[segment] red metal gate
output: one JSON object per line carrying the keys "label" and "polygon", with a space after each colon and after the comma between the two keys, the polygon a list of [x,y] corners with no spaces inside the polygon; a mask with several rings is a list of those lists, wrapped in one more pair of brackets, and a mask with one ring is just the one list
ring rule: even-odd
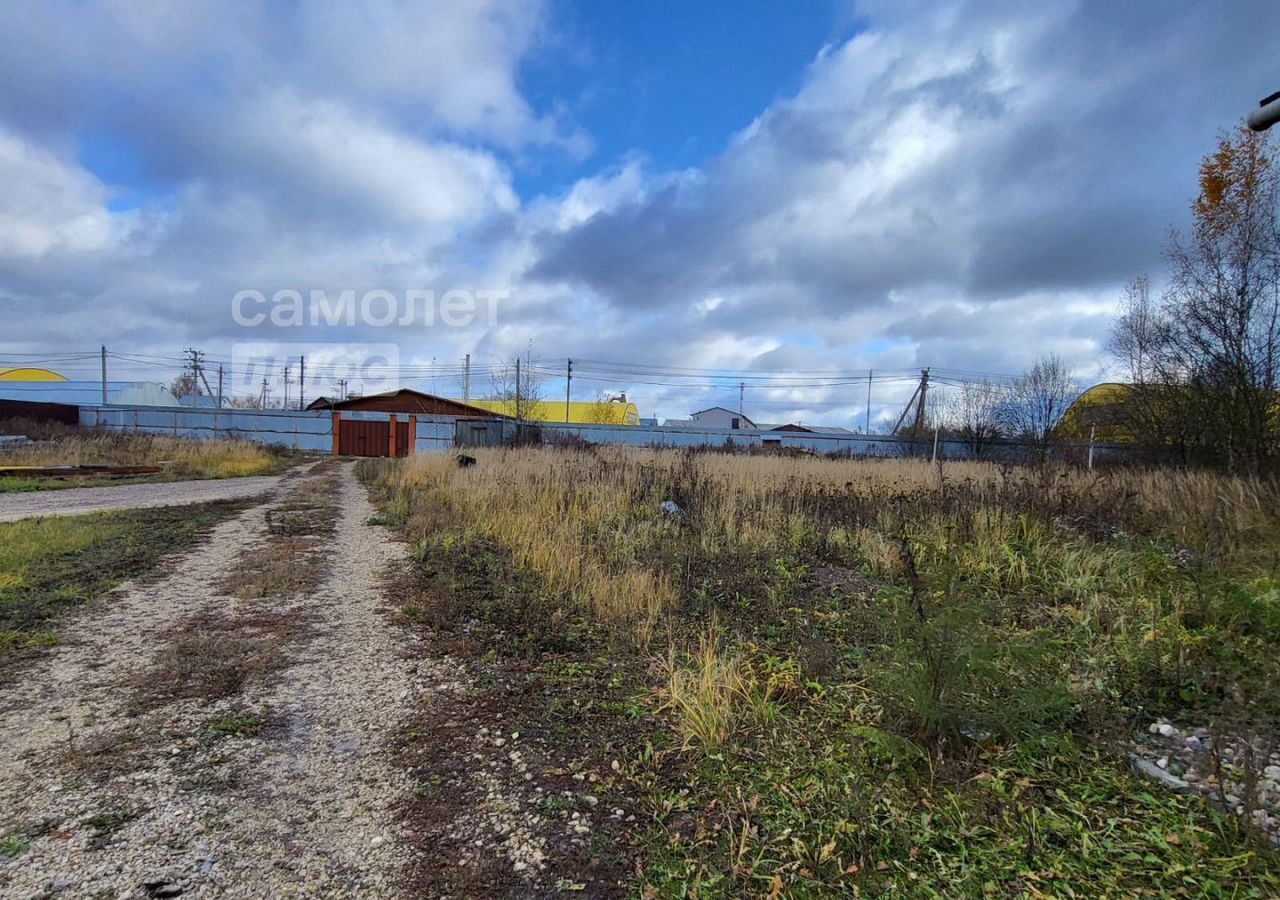
{"label": "red metal gate", "polygon": [[414,454],[416,435],[416,416],[409,416],[407,422],[398,420],[394,415],[388,421],[366,420],[346,420],[336,411],[333,417],[333,455],[372,457],[406,457]]}
{"label": "red metal gate", "polygon": [[386,421],[348,420],[341,420],[339,424],[339,451],[340,455],[368,457],[385,457],[390,455],[390,423]]}

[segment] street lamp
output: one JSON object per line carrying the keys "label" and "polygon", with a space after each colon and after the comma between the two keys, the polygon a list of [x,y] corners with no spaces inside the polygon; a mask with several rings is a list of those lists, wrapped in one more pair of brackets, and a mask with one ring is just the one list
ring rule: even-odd
{"label": "street lamp", "polygon": [[1253,130],[1259,132],[1265,131],[1280,120],[1280,92],[1276,92],[1260,101],[1259,108],[1251,112],[1247,118],[1248,127]]}

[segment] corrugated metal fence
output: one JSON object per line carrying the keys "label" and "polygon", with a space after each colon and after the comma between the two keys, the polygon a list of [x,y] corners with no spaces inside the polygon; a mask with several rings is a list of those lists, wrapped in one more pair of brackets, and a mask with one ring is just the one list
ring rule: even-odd
{"label": "corrugated metal fence", "polygon": [[[303,450],[329,453],[333,448],[333,413],[329,410],[300,411],[116,406],[83,406],[80,411],[81,425],[117,431],[150,433],[195,438],[235,438]],[[894,457],[932,455],[932,442],[885,435],[849,435],[580,424],[540,425],[524,427],[543,442],[572,441],[630,446],[696,447],[713,446],[798,448],[818,453],[846,453],[857,456]],[[460,419],[450,417],[417,415],[414,439],[414,453],[448,450],[458,445],[494,444],[515,439],[517,424],[508,420]],[[992,446],[985,457],[1012,460],[1027,458],[1029,450],[1023,445],[1007,441]],[[937,455],[951,459],[969,458],[969,447],[962,441],[940,440]],[[389,413],[342,411],[343,421],[389,421]],[[1124,453],[1122,446],[1098,445],[1094,456],[1099,459]],[[1074,445],[1056,450],[1060,454],[1083,455],[1086,447]],[[409,416],[397,415],[398,427],[408,427]],[[467,426],[459,437],[458,424]]]}

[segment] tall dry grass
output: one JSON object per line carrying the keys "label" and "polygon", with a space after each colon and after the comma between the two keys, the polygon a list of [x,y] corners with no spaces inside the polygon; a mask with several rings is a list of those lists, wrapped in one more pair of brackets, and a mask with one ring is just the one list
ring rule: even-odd
{"label": "tall dry grass", "polygon": [[[602,622],[616,625],[646,645],[664,614],[679,605],[691,561],[812,554],[841,556],[876,577],[895,579],[903,575],[900,536],[907,532],[928,563],[943,559],[962,570],[967,580],[997,593],[1033,592],[1075,603],[1089,619],[1111,598],[1122,596],[1141,575],[1119,551],[1092,539],[1101,531],[1138,530],[1214,559],[1245,555],[1276,533],[1280,494],[1274,482],[1242,480],[1208,473],[1121,471],[1093,474],[1069,468],[1025,468],[973,462],[934,464],[913,460],[824,460],[602,448],[587,452],[523,448],[476,451],[477,466],[462,469],[447,456],[420,456],[383,472],[396,495],[450,508],[471,530],[508,548],[516,565],[535,572],[551,592],[568,598]],[[674,519],[660,509],[666,499],[678,503],[684,512]]]}
{"label": "tall dry grass", "polygon": [[34,447],[20,448],[0,454],[0,466],[109,465],[163,465],[167,474],[182,478],[224,478],[262,474],[278,467],[281,458],[262,446],[244,441],[226,440],[192,440],[153,435],[115,434],[91,432],[60,437]]}

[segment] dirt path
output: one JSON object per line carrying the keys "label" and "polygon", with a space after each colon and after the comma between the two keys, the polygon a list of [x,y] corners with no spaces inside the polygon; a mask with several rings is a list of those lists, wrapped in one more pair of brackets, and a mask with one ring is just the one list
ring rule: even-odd
{"label": "dirt path", "polygon": [[316,590],[248,601],[222,596],[216,587],[235,559],[272,543],[286,495],[254,508],[217,528],[208,543],[178,562],[172,574],[156,584],[132,587],[68,624],[64,646],[19,672],[18,682],[0,686],[0,834],[18,854],[0,866],[0,895],[22,897],[67,891],[67,896],[390,897],[410,844],[396,831],[394,806],[413,793],[406,775],[391,760],[391,735],[423,693],[459,690],[451,665],[414,652],[413,639],[394,626],[383,603],[382,572],[403,557],[404,548],[367,521],[374,512],[347,464],[334,476],[312,475],[292,483],[332,492],[339,514],[331,532],[313,545],[328,569]]}
{"label": "dirt path", "polygon": [[14,521],[35,516],[65,516],[124,509],[184,505],[222,500],[241,499],[263,494],[279,485],[282,476],[256,476],[239,478],[80,488],[0,494],[0,522]]}

